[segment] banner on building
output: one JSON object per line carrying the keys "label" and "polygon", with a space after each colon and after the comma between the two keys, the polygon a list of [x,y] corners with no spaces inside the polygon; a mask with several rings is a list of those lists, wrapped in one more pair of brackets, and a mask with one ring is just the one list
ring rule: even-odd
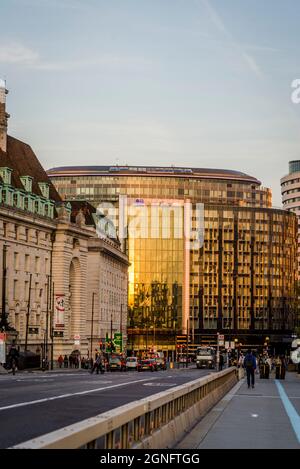
{"label": "banner on building", "polygon": [[65,303],[65,295],[63,294],[56,294],[55,306],[54,319],[54,328],[60,328],[64,327],[64,323]]}
{"label": "banner on building", "polygon": [[4,364],[6,361],[6,334],[4,333],[0,333],[0,363]]}

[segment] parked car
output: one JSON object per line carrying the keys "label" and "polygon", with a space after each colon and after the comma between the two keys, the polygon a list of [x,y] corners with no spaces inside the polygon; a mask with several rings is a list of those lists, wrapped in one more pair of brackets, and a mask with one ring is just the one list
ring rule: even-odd
{"label": "parked car", "polygon": [[158,371],[158,367],[156,362],[155,359],[144,359],[146,360],[141,360],[138,364],[138,370],[139,372],[149,370],[153,372],[154,371]]}
{"label": "parked car", "polygon": [[137,357],[128,357],[126,360],[126,369],[129,370],[137,370],[138,362],[138,361]]}
{"label": "parked car", "polygon": [[126,365],[124,360],[119,357],[111,357],[109,358],[108,367],[109,371],[115,371],[113,370],[122,371],[126,371]]}

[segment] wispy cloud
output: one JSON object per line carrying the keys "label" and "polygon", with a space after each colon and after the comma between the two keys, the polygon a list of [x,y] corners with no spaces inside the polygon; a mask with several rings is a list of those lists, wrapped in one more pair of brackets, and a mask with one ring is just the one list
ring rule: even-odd
{"label": "wispy cloud", "polygon": [[141,57],[124,57],[109,55],[103,55],[105,56],[93,57],[84,59],[80,59],[76,60],[55,62],[40,61],[33,65],[34,69],[49,71],[71,71],[79,69],[95,67],[122,68],[146,67],[151,65],[152,61],[145,59]]}
{"label": "wispy cloud", "polygon": [[19,64],[32,65],[38,62],[39,54],[31,49],[28,48],[20,44],[15,43],[5,44],[0,45],[0,63],[15,64]]}
{"label": "wispy cloud", "polygon": [[49,8],[72,9],[76,9],[76,10],[80,9],[84,10],[87,6],[87,1],[75,0],[17,0],[19,4],[20,3],[25,6],[28,6],[40,8]]}
{"label": "wispy cloud", "polygon": [[[197,5],[200,5],[199,1],[201,2],[202,6],[204,6],[208,14],[210,19],[215,26],[218,31],[223,34],[227,40],[229,44],[235,49],[237,53],[248,67],[250,71],[260,78],[263,76],[263,72],[255,59],[248,51],[250,48],[246,51],[241,42],[237,41],[225,25],[222,19],[216,10],[211,4],[210,0],[195,0]],[[252,49],[257,48],[257,50],[261,47],[257,46],[251,46]]]}
{"label": "wispy cloud", "polygon": [[54,61],[45,60],[40,57],[39,53],[21,44],[13,43],[0,45],[0,63],[26,66],[28,68],[45,71],[70,71],[87,68],[96,67],[121,68],[141,68],[150,66],[152,61],[142,57],[120,56],[110,54],[98,55],[91,57],[68,60]]}

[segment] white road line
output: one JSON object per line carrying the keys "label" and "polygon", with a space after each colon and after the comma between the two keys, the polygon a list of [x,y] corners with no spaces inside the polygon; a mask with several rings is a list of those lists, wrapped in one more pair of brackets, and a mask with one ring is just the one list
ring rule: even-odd
{"label": "white road line", "polygon": [[103,387],[90,390],[83,391],[75,393],[70,393],[37,400],[33,401],[24,402],[16,404],[8,405],[9,406],[0,407],[0,411],[16,408],[21,407],[32,405],[54,400],[61,399],[74,396],[83,395],[100,391],[119,387],[133,384],[151,380],[158,379],[154,377],[155,378],[150,378],[122,383],[110,386]]}

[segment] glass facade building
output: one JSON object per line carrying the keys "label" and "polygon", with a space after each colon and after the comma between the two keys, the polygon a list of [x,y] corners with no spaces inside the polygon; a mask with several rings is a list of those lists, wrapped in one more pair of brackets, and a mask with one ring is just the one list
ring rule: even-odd
{"label": "glass facade building", "polygon": [[[293,329],[295,320],[296,238],[297,223],[294,214],[272,208],[271,190],[262,187],[258,179],[237,171],[195,168],[183,168],[99,166],[95,167],[62,167],[49,170],[48,174],[62,197],[68,200],[85,199],[97,207],[107,205],[115,208],[114,220],[129,258],[128,346],[134,350],[153,348],[172,351],[175,347],[177,335],[188,333],[193,344],[215,343],[217,331],[225,335],[225,341],[236,338],[244,344],[258,345],[263,343],[267,335],[271,341],[278,342]],[[123,240],[124,219],[127,230]]]}

